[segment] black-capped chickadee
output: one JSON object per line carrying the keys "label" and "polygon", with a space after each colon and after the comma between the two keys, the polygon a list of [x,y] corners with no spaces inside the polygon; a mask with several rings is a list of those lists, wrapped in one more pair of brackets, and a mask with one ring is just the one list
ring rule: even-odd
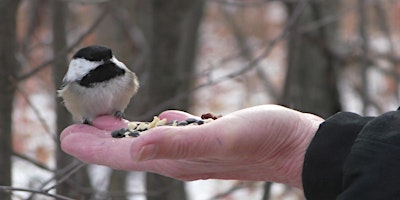
{"label": "black-capped chickadee", "polygon": [[95,117],[102,115],[113,114],[118,118],[124,117],[124,111],[130,101],[131,97],[137,92],[139,85],[137,76],[132,72],[121,62],[116,59],[113,54],[111,49],[103,46],[94,45],[83,48],[76,52],[71,61],[67,72],[63,79],[62,86],[58,92],[58,96],[62,97],[66,108],[72,115],[75,121],[82,122],[89,125]]}

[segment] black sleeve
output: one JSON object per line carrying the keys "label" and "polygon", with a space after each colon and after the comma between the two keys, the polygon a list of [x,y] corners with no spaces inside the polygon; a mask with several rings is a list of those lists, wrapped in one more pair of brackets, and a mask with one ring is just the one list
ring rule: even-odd
{"label": "black sleeve", "polygon": [[389,200],[400,199],[400,111],[394,111],[383,114],[374,119],[365,126],[358,135],[344,164],[343,171],[343,190],[337,199],[343,200],[362,199],[369,200],[382,199]]}
{"label": "black sleeve", "polygon": [[342,192],[343,172],[343,165],[348,154],[358,134],[367,123],[374,118],[368,117],[362,117],[356,114],[347,112],[343,112],[334,115],[323,122],[320,126],[310,145],[307,150],[305,157],[302,176],[304,193],[308,200],[325,200],[336,199],[338,195]]}
{"label": "black sleeve", "polygon": [[392,111],[376,117],[362,117],[358,115],[350,113],[340,113],[333,116],[322,123],[311,143],[306,153],[303,169],[303,184],[305,195],[308,200],[321,199],[327,200],[332,199],[347,200],[360,199],[372,200],[379,199],[400,199],[400,111]]}

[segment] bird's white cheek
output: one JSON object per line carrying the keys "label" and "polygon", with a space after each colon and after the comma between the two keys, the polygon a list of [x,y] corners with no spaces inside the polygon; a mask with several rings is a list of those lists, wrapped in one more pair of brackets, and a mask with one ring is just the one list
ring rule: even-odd
{"label": "bird's white cheek", "polygon": [[97,61],[89,61],[85,59],[79,58],[77,58],[72,60],[71,61],[69,65],[68,70],[65,76],[63,81],[67,81],[72,82],[78,80],[79,80],[87,74],[89,73],[89,71],[94,69],[98,66],[104,63],[101,61],[95,62]]}

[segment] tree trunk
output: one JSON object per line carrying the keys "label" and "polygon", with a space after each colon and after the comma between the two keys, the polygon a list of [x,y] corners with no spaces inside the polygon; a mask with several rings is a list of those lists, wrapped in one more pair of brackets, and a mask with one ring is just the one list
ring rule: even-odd
{"label": "tree trunk", "polygon": [[[53,1],[53,49],[54,55],[63,50],[67,47],[66,36],[66,19],[67,7],[65,1]],[[90,199],[90,194],[81,193],[79,189],[83,186],[84,187],[90,188],[90,181],[85,167],[83,167],[75,174],[70,177],[65,181],[57,185],[56,189],[58,194],[70,197],[76,199]],[[57,120],[56,118],[57,133],[61,133],[62,130],[72,123],[70,115],[63,105],[60,98],[56,98],[56,106]],[[56,88],[60,87],[62,79],[68,68],[68,62],[67,55],[59,57],[54,64],[53,69],[53,77]],[[66,174],[61,172],[63,168],[71,164],[74,160],[74,158],[64,153],[61,149],[60,145],[58,145],[56,154],[57,166],[58,171],[55,173],[58,181]]]}
{"label": "tree trunk", "polygon": [[[2,172],[2,176],[0,179],[0,185],[8,186],[12,186],[12,179],[11,175],[12,169],[11,165],[12,145],[12,115],[13,101],[16,88],[16,84],[15,80],[19,67],[16,58],[16,49],[17,45],[16,36],[16,16],[19,3],[19,0],[3,0],[0,4],[0,11],[2,14],[2,21],[0,24],[0,42],[1,46],[0,51],[0,88],[2,88],[0,91],[0,162],[0,171]],[[7,200],[12,198],[9,192],[0,191],[0,199]]]}
{"label": "tree trunk", "polygon": [[[127,192],[126,184],[127,182],[126,181],[129,174],[126,171],[114,170],[111,173],[108,187],[108,191],[109,191],[113,193],[117,192],[121,192],[121,194],[123,194]],[[111,195],[106,199],[111,198],[111,199],[115,198],[118,198],[118,200],[124,200],[128,199],[127,196],[123,195],[119,195],[114,197]]]}
{"label": "tree trunk", "polygon": [[[313,30],[301,33],[300,30],[301,25],[308,24],[337,12],[337,1],[322,1],[320,2],[311,2],[301,15],[297,23],[291,31],[288,43],[288,67],[283,97],[281,103],[285,105],[305,112],[309,112],[317,114],[323,117],[327,117],[341,110],[338,92],[335,66],[336,64],[334,58],[326,51],[321,47],[331,45],[336,39],[337,23],[332,23]],[[289,16],[294,12],[297,4],[288,3]]]}
{"label": "tree trunk", "polygon": [[[173,0],[169,1],[157,0],[147,2],[145,7],[150,9],[147,13],[138,13],[147,16],[145,17],[141,16],[142,22],[149,45],[149,54],[145,67],[146,71],[140,75],[142,86],[137,96],[135,97],[133,109],[135,116],[141,119],[151,121],[153,116],[166,109],[171,109],[188,110],[190,102],[188,95],[173,101],[169,101],[175,97],[187,93],[191,88],[197,45],[198,28],[202,17],[205,2],[201,0],[188,1],[184,0]],[[149,192],[148,200],[159,200],[186,199],[186,195],[183,182],[172,179],[155,174],[148,173],[146,180],[147,191]],[[168,101],[170,102],[157,109],[153,109]]]}

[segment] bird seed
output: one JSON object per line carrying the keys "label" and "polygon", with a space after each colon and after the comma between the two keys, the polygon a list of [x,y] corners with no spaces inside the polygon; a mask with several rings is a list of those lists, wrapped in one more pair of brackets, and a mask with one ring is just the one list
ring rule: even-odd
{"label": "bird seed", "polygon": [[206,114],[201,115],[201,119],[189,118],[183,121],[174,120],[170,122],[167,122],[167,119],[160,119],[159,117],[155,116],[154,115],[153,121],[149,122],[129,122],[127,126],[127,128],[118,129],[111,132],[111,136],[114,138],[135,137],[141,136],[140,135],[140,133],[147,130],[160,126],[179,126],[196,125],[200,125],[204,124],[209,123],[221,117],[221,115],[215,115],[210,113],[206,113]]}

